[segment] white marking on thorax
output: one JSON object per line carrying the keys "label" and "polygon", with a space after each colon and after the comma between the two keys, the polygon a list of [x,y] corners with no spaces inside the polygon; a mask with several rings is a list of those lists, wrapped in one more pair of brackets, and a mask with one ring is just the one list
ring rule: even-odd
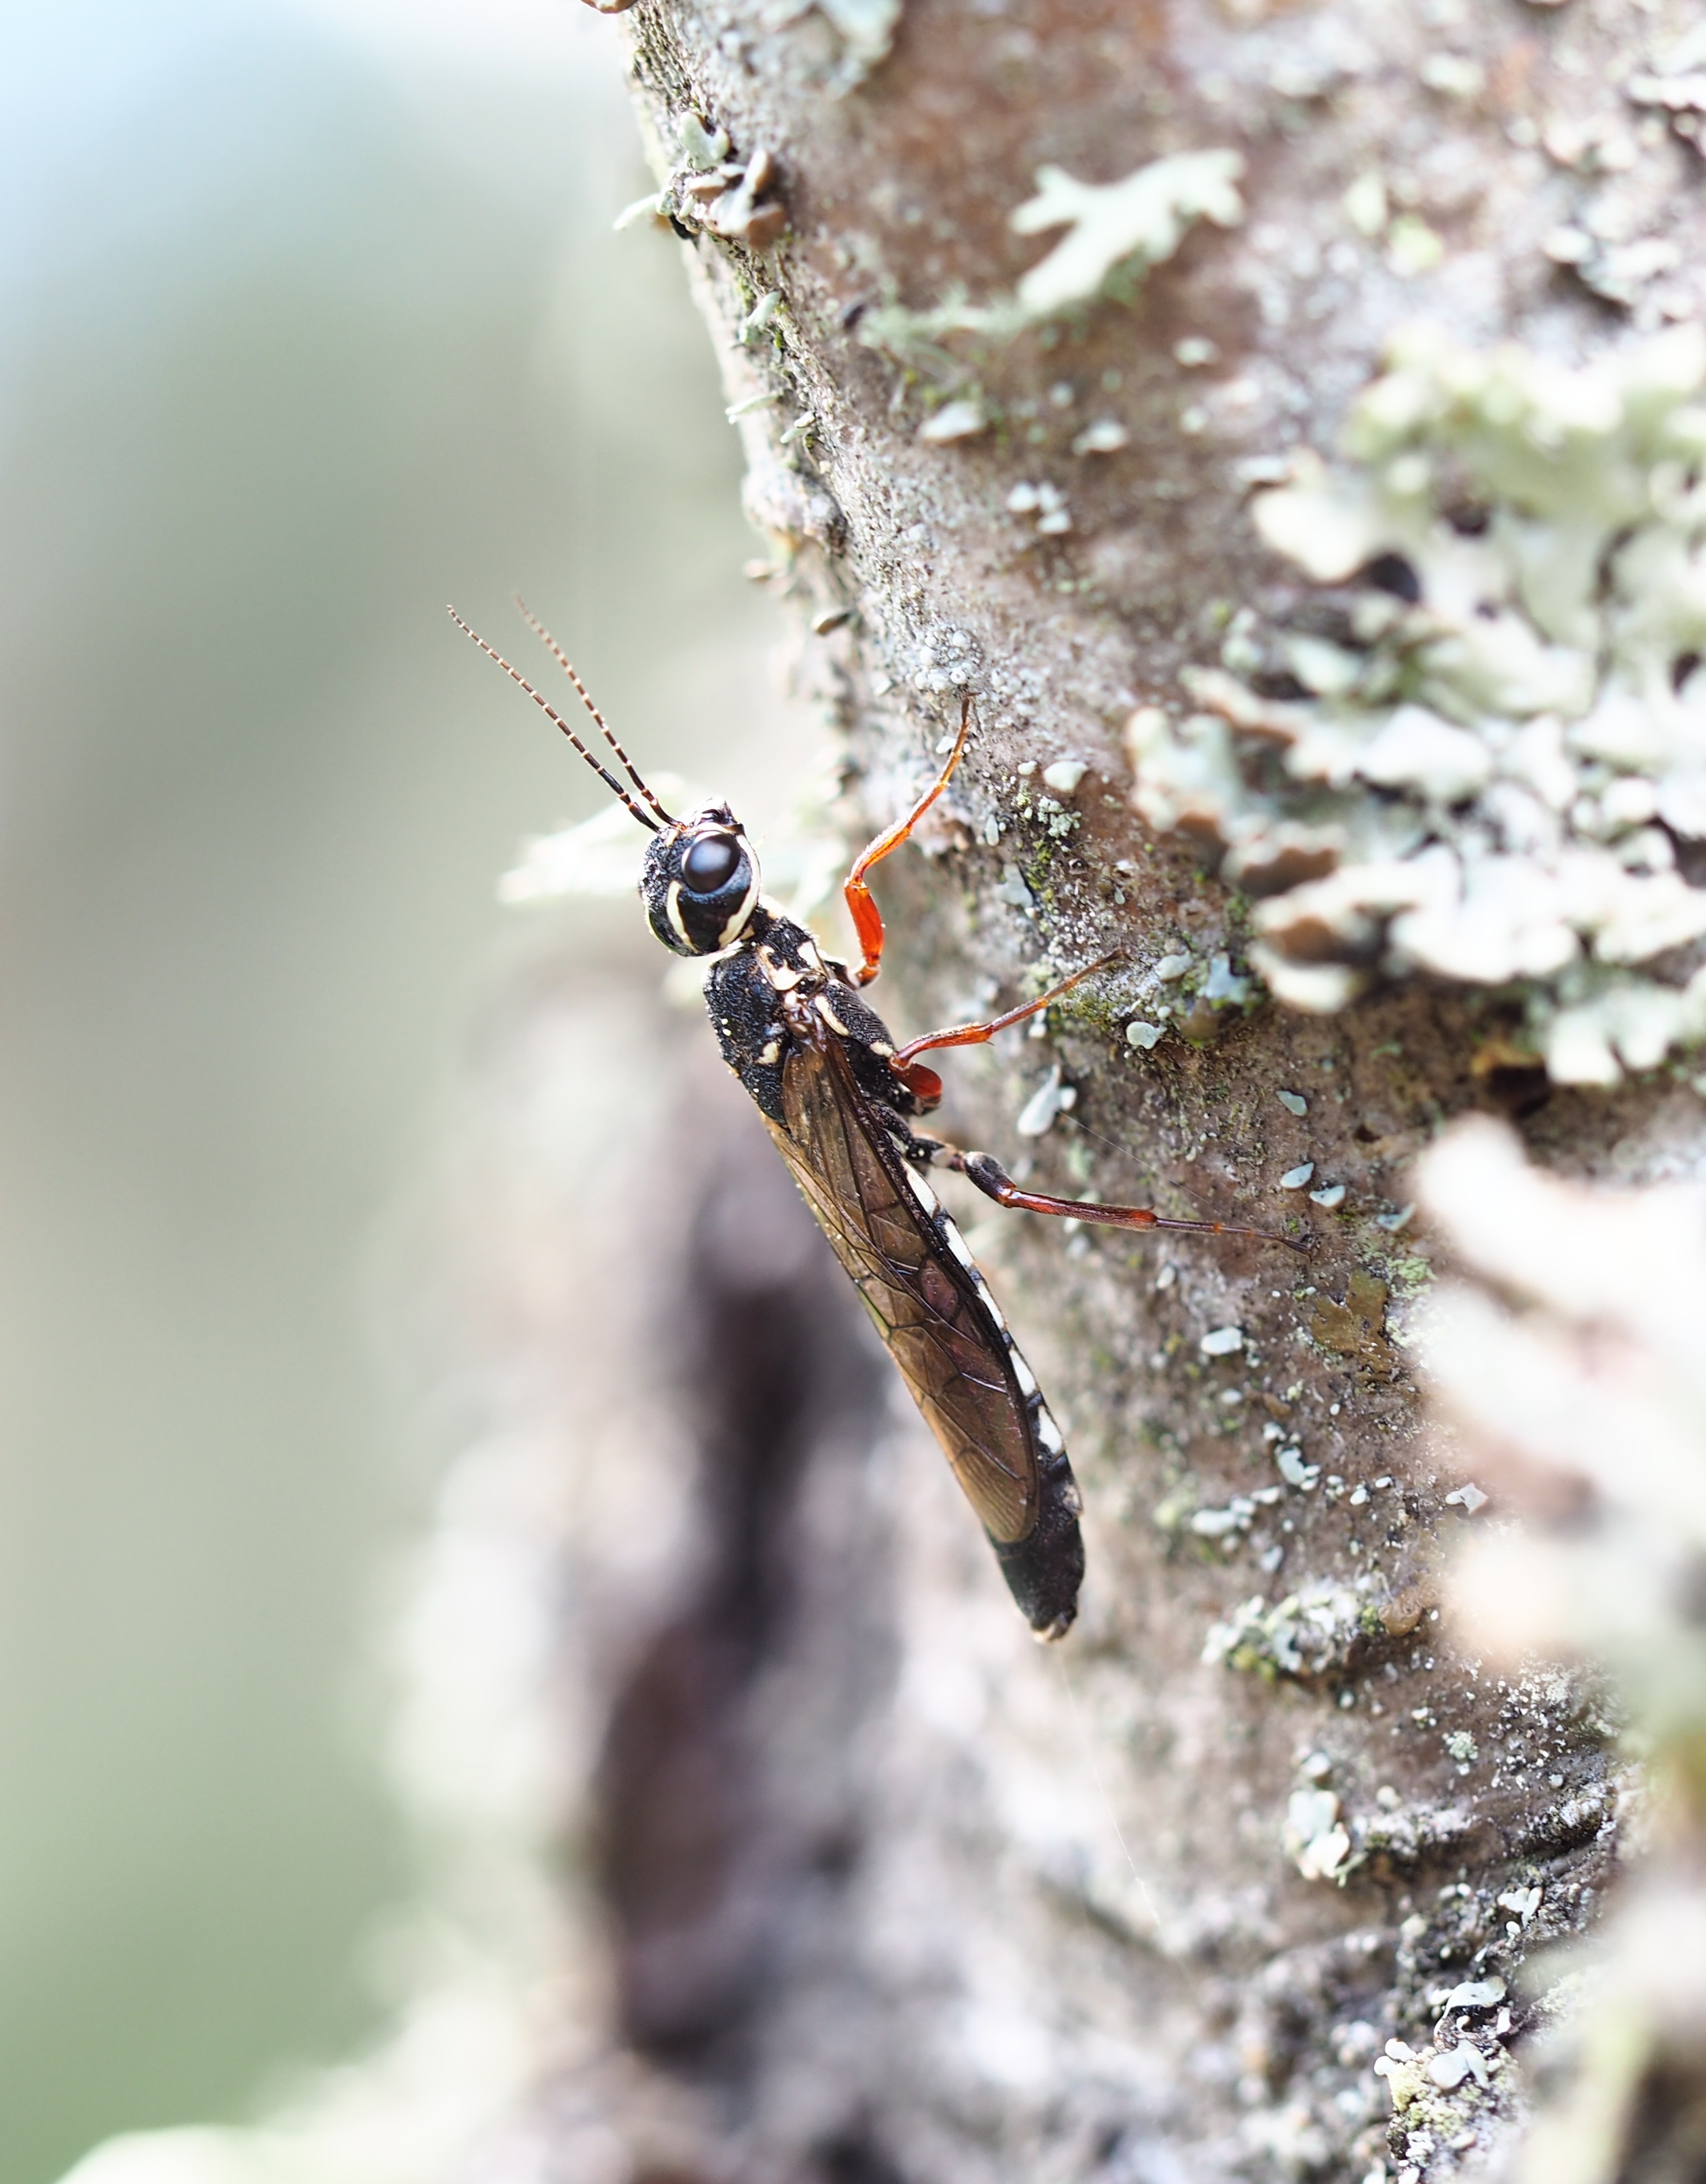
{"label": "white marking on thorax", "polygon": [[805,972],[778,964],[767,945],[761,945],[756,951],[759,965],[775,991],[780,994],[788,994],[801,983]]}
{"label": "white marking on thorax", "polygon": [[771,1039],[761,1051],[758,1059],[761,1065],[770,1066],[777,1062],[780,1056],[781,1045],[779,1039]]}
{"label": "white marking on thorax", "polygon": [[814,997],[815,1008],[828,1028],[843,1038],[851,1037],[847,1027],[840,1022],[834,1013],[827,994],[820,993]]}

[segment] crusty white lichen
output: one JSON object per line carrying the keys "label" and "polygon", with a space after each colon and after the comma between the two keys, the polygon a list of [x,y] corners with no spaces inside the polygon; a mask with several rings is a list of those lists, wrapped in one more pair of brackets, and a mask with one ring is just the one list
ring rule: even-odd
{"label": "crusty white lichen", "polygon": [[1354,1642],[1361,1636],[1384,1635],[1384,1626],[1368,1595],[1380,1580],[1370,1575],[1352,1587],[1326,1580],[1315,1581],[1271,1603],[1257,1595],[1238,1606],[1226,1620],[1210,1626],[1201,1657],[1205,1663],[1307,1680],[1344,1669]]}
{"label": "crusty white lichen", "polygon": [[1140,708],[1129,725],[1138,810],[1159,830],[1185,829],[1224,847],[1224,876],[1259,900],[1252,959],[1282,1000],[1323,1013],[1343,1007],[1380,976],[1425,974],[1521,998],[1533,1046],[1558,1081],[1608,1084],[1706,1035],[1706,974],[1678,954],[1706,935],[1706,894],[1678,866],[1706,836],[1706,335],[1682,328],[1588,366],[1570,370],[1515,345],[1475,354],[1425,327],[1408,332],[1351,413],[1335,464],[1306,451],[1253,507],[1262,536],[1317,586],[1335,588],[1284,626],[1262,631],[1249,613],[1234,617],[1219,667],[1186,671],[1194,711]]}

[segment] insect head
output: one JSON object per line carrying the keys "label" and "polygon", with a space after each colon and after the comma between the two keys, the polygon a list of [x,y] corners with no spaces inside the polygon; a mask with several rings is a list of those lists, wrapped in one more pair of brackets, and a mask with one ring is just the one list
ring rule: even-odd
{"label": "insect head", "polygon": [[677,955],[697,956],[714,954],[733,944],[749,922],[759,900],[761,882],[757,861],[733,812],[726,805],[707,805],[655,835],[649,847],[640,886],[650,927],[659,940]]}

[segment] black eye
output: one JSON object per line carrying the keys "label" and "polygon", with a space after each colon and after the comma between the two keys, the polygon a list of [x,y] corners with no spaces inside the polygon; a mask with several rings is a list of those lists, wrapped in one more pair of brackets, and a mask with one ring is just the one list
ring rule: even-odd
{"label": "black eye", "polygon": [[687,891],[698,895],[712,895],[727,884],[743,861],[739,843],[731,835],[718,833],[703,836],[693,843],[684,856],[681,868],[683,886]]}

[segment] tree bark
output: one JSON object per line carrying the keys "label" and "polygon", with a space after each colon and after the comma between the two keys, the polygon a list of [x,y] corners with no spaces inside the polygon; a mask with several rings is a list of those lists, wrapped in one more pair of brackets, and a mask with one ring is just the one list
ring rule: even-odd
{"label": "tree bark", "polygon": [[[1418,568],[1393,548],[1321,574],[1257,528],[1251,489],[1300,479],[1299,448],[1332,451],[1398,327],[1424,319],[1471,354],[1509,341],[1573,370],[1696,312],[1703,261],[1694,107],[1660,86],[1681,11],[1493,5],[1473,11],[930,0],[760,9],[727,0],[642,0],[626,20],[642,117],[750,451],[749,504],[810,627],[817,679],[846,737],[849,833],[888,823],[918,790],[967,690],[978,733],[923,850],[884,868],[892,955],[876,997],[903,1036],[1010,1004],[1117,948],[1123,966],[950,1074],[947,1135],[1028,1162],[1038,1188],[1307,1234],[1309,1261],[1253,1240],[1146,1240],[958,1207],[1068,1432],[1090,1561],[1080,1621],[1058,1651],[1034,1648],[931,1443],[891,1394],[763,1143],[732,1101],[715,1133],[683,1291],[700,1547],[650,1633],[616,1653],[598,1788],[615,1951],[614,2037],[642,2075],[609,2108],[643,2175],[823,2181],[1444,2177],[1480,2166],[1520,2127],[1525,1958],[1587,1926],[1614,1865],[1623,1769],[1604,1695],[1581,1674],[1478,1662],[1441,1623],[1441,1565],[1486,1497],[1422,1413],[1408,1334],[1443,1247],[1404,1217],[1412,1161],[1452,1116],[1494,1107],[1547,1167],[1630,1183],[1699,1164],[1701,1102],[1655,1056],[1586,1082],[1558,1025],[1592,1000],[1533,967],[1458,976],[1324,919],[1319,950],[1265,907],[1334,868],[1276,788],[1260,856],[1239,846],[1237,786],[1197,793],[1179,755],[1232,731],[1295,739],[1327,701],[1301,638],[1365,658],[1370,595],[1414,604]],[[1109,266],[1036,304],[1043,242],[1012,222],[1049,166],[1097,186],[1210,151],[1236,154],[1213,174],[1170,168],[1174,222],[1143,214]],[[1470,2066],[1421,2073],[1396,2113],[1374,2065],[1388,2042]],[[1664,990],[1682,995],[1695,961],[1683,933]],[[1063,224],[1095,256],[1098,210]],[[1382,812],[1401,789],[1352,786]]]}

